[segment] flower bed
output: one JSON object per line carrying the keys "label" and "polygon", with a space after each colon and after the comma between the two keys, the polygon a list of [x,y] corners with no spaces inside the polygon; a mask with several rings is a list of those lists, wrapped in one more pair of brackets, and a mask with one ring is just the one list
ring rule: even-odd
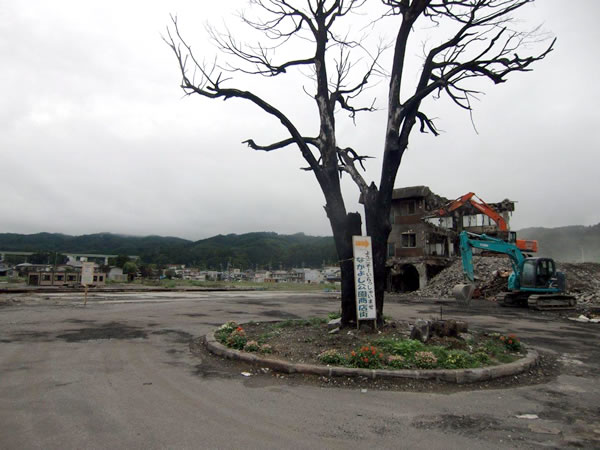
{"label": "flower bed", "polygon": [[456,369],[484,367],[513,362],[523,356],[524,350],[517,336],[512,334],[506,335],[482,333],[472,333],[452,338],[434,339],[426,344],[416,340],[408,339],[410,326],[399,322],[392,322],[376,333],[370,333],[354,330],[345,330],[338,334],[330,334],[327,328],[326,319],[290,320],[281,322],[259,323],[253,322],[240,326],[233,322],[226,323],[215,332],[215,338],[226,347],[253,353],[270,353],[279,358],[295,362],[370,369]]}

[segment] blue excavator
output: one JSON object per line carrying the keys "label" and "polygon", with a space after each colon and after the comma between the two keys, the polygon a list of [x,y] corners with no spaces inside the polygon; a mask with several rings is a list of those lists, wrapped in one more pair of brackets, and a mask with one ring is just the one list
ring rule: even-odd
{"label": "blue excavator", "polygon": [[556,270],[556,265],[553,259],[541,257],[526,257],[515,243],[508,242],[484,234],[480,235],[463,231],[459,234],[463,271],[468,283],[456,285],[452,291],[456,301],[464,305],[468,305],[475,289],[475,278],[472,257],[474,249],[480,249],[484,252],[490,252],[504,254],[509,257],[513,270],[508,279],[507,290],[497,295],[497,302],[504,306],[528,306],[536,310],[574,309],[576,305],[576,297],[566,294],[566,279],[565,274]]}

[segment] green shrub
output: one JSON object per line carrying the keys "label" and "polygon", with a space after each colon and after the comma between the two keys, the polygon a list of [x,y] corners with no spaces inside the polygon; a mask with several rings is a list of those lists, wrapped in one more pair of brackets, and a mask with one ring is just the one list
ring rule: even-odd
{"label": "green shrub", "polygon": [[350,357],[348,361],[351,366],[359,368],[366,368],[373,369],[380,368],[384,359],[384,354],[375,347],[373,346],[363,346],[359,349],[351,352]]}
{"label": "green shrub", "polygon": [[343,365],[345,362],[345,358],[338,351],[334,349],[329,349],[331,350],[326,350],[319,354],[318,357],[319,361],[325,364],[338,365]]}
{"label": "green shrub", "polygon": [[418,352],[424,351],[426,347],[423,343],[417,340],[406,339],[404,340],[397,340],[393,342],[390,346],[385,348],[387,352],[392,354],[402,356],[406,358],[411,357]]}
{"label": "green shrub", "polygon": [[220,326],[215,333],[215,337],[219,342],[223,344],[227,344],[227,339],[232,332],[238,327],[237,322],[230,321]]}
{"label": "green shrub", "polygon": [[256,352],[260,350],[260,347],[257,341],[253,340],[249,341],[247,341],[243,349],[246,351],[251,352]]}
{"label": "green shrub", "polygon": [[414,359],[415,365],[419,368],[423,369],[427,369],[436,368],[438,361],[436,357],[432,352],[426,351],[414,352]]}
{"label": "green shrub", "polygon": [[272,353],[272,346],[268,344],[262,344],[259,349],[261,353],[266,353],[264,354],[271,353]]}
{"label": "green shrub", "polygon": [[476,367],[478,364],[476,359],[466,351],[458,350],[452,350],[448,351],[445,359],[443,360],[441,365],[445,368],[452,369],[456,369]]}
{"label": "green shrub", "polygon": [[498,339],[503,343],[506,348],[507,349],[512,352],[519,352],[521,349],[521,345],[520,341],[517,336],[513,334],[510,334],[506,336],[501,335]]}
{"label": "green shrub", "polygon": [[480,364],[478,365],[489,365],[491,362],[489,355],[484,352],[477,352],[472,355],[475,360]]}
{"label": "green shrub", "polygon": [[226,342],[227,346],[238,350],[242,350],[247,343],[247,339],[246,334],[242,327],[238,327],[227,337]]}
{"label": "green shrub", "polygon": [[403,356],[397,355],[389,355],[386,361],[387,365],[393,368],[400,369],[405,369],[409,367],[410,367],[410,362],[406,360]]}
{"label": "green shrub", "polygon": [[490,355],[495,358],[499,355],[504,354],[505,348],[501,341],[496,337],[492,337],[484,342],[481,348],[484,352]]}
{"label": "green shrub", "polygon": [[431,351],[436,357],[440,366],[443,361],[445,361],[448,355],[449,349],[446,348],[441,346],[435,346],[431,347],[427,347],[429,348],[427,350]]}

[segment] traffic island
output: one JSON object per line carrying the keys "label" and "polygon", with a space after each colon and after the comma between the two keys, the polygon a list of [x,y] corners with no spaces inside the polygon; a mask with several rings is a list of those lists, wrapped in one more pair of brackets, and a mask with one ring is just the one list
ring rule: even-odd
{"label": "traffic island", "polygon": [[[216,335],[218,331],[205,336],[204,343],[209,352],[221,357],[243,362],[261,368],[267,368],[277,372],[288,374],[302,374],[326,377],[361,377],[371,379],[405,379],[438,381],[459,384],[482,382],[504,377],[513,376],[524,372],[536,365],[539,357],[535,350],[529,349],[512,362],[476,368],[449,369],[445,368],[416,369],[374,368],[346,367],[333,364],[319,364],[299,362],[276,358],[268,354],[239,350],[223,344]],[[248,327],[249,323],[243,326]]]}

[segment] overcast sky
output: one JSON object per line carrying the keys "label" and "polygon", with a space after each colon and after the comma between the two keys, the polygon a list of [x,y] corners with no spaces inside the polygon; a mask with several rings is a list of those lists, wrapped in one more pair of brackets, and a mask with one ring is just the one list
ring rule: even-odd
{"label": "overcast sky", "polygon": [[[229,27],[244,38],[233,12],[246,6],[246,1],[70,0],[0,0],[0,225],[0,232],[32,233],[44,231],[77,234],[108,232],[141,235],[151,234],[177,236],[195,240],[218,234],[266,231],[331,235],[322,206],[325,202],[313,175],[298,169],[306,165],[295,147],[271,153],[255,152],[240,143],[249,137],[264,143],[286,137],[279,123],[241,100],[214,101],[196,96],[183,98],[176,61],[161,37],[172,13],[179,15],[181,28],[197,53],[211,58],[215,53],[204,32],[204,23]],[[558,38],[555,50],[530,73],[514,73],[504,85],[486,84],[486,94],[474,106],[475,133],[469,115],[444,101],[426,103],[428,115],[437,117],[442,136],[420,135],[414,131],[395,186],[428,185],[436,193],[452,199],[472,190],[489,203],[509,198],[518,202],[511,223],[513,229],[534,226],[592,225],[600,222],[600,139],[597,129],[600,125],[600,59],[596,57],[599,32],[600,1],[539,0],[521,13],[526,29],[538,24]],[[256,81],[244,79],[230,85],[259,92],[298,122],[305,135],[317,135],[315,111],[299,84],[292,88],[262,78]],[[385,111],[359,116],[355,125],[341,118],[338,126],[339,142],[376,157],[368,162],[366,180],[377,180],[385,128]],[[348,209],[362,212],[356,188],[344,181]],[[377,96],[377,106],[385,107],[385,80],[364,97]],[[386,22],[371,31],[389,38],[393,35],[393,24]],[[418,65],[421,43],[415,39],[409,53]]]}

